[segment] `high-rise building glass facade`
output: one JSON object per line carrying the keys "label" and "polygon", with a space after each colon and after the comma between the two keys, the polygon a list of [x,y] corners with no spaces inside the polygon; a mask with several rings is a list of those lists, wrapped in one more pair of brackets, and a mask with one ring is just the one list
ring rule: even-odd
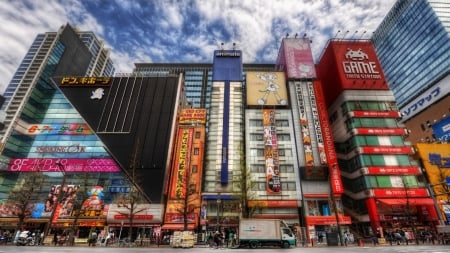
{"label": "high-rise building glass facade", "polygon": [[449,17],[450,9],[450,2],[446,0],[399,0],[394,6],[374,33],[372,39],[379,59],[389,85],[394,94],[397,104],[400,109],[419,95],[450,73],[450,21]]}

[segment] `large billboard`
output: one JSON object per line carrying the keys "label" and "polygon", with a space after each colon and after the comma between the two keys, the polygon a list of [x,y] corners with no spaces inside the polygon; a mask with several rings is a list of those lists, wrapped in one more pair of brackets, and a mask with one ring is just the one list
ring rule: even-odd
{"label": "large billboard", "polygon": [[316,72],[311,49],[310,44],[310,40],[307,38],[284,38],[282,43],[276,65],[278,70],[285,69],[286,73],[288,79],[311,79],[316,78]]}
{"label": "large billboard", "polygon": [[288,105],[287,90],[286,85],[285,76],[284,72],[256,72],[248,71],[246,75],[247,99],[247,105],[270,106],[284,106]]}

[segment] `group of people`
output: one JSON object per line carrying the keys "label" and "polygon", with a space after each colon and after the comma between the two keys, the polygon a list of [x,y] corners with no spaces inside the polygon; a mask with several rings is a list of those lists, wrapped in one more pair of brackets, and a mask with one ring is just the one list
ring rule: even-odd
{"label": "group of people", "polygon": [[235,232],[226,230],[223,233],[219,231],[215,231],[214,233],[211,232],[209,233],[206,241],[208,242],[210,247],[219,248],[223,247],[228,248],[234,247],[236,246],[236,242],[237,236]]}

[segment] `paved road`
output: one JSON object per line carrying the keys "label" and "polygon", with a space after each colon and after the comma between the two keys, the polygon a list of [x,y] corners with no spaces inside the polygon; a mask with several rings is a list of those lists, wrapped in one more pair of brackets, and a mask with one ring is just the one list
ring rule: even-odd
{"label": "paved road", "polygon": [[204,252],[215,253],[242,253],[246,252],[257,253],[278,253],[282,252],[293,253],[331,253],[360,253],[408,253],[412,252],[425,253],[450,253],[450,245],[420,245],[396,246],[380,246],[374,247],[370,246],[366,247],[326,247],[300,248],[302,247],[286,249],[273,248],[253,249],[214,249],[203,247],[198,247],[187,249],[165,247],[155,248],[134,248],[90,247],[84,247],[80,246],[76,247],[56,247],[34,246],[0,246],[0,253],[117,253],[132,252],[141,253],[139,252],[152,253],[162,252],[171,253],[179,252],[200,253]]}

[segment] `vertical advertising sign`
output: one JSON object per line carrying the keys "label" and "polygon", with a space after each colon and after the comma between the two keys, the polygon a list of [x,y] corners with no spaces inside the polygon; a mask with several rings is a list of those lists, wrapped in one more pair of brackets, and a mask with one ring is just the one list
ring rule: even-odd
{"label": "vertical advertising sign", "polygon": [[183,199],[186,195],[187,182],[186,181],[187,177],[187,173],[189,173],[190,159],[190,155],[192,143],[193,132],[193,128],[179,128],[177,136],[177,143],[176,156],[173,169],[172,178],[172,182],[171,193],[170,195],[171,199]]}
{"label": "vertical advertising sign", "polygon": [[334,148],[334,140],[333,140],[331,127],[328,120],[328,114],[324,97],[321,84],[321,83],[317,81],[313,84],[316,90],[316,99],[319,116],[322,129],[324,145],[327,160],[329,168],[330,178],[330,182],[332,189],[335,194],[342,194],[344,191],[342,182],[340,172],[337,161],[337,156],[336,152]]}
{"label": "vertical advertising sign", "polygon": [[280,193],[281,191],[280,170],[279,165],[279,161],[277,141],[275,119],[275,110],[271,109],[263,109],[263,117],[264,137],[263,139],[264,143],[265,165],[266,172],[267,188],[267,193]]}
{"label": "vertical advertising sign", "polygon": [[292,79],[311,79],[316,78],[316,75],[314,63],[310,45],[310,40],[307,38],[284,38],[281,46],[279,56],[277,60],[277,65],[284,65],[286,69],[287,78]]}

